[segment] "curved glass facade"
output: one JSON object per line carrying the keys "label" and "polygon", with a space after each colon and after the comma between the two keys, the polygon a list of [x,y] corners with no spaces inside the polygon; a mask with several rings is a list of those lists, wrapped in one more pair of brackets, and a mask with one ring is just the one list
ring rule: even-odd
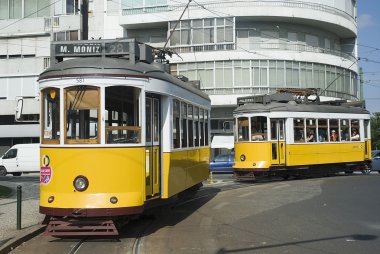
{"label": "curved glass facade", "polygon": [[171,65],[171,74],[176,75],[182,75],[187,77],[191,80],[200,80],[201,89],[210,94],[228,94],[266,93],[282,87],[301,88],[318,88],[322,91],[327,88],[326,92],[321,95],[343,98],[352,100],[356,100],[357,88],[357,73],[340,67],[324,64],[307,62],[276,60],[228,60],[226,61],[213,61],[190,63],[180,63]]}

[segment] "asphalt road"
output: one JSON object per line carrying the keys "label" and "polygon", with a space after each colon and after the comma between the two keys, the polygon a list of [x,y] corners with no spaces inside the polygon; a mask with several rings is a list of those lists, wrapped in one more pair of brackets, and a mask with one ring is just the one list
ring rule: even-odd
{"label": "asphalt road", "polygon": [[101,238],[63,239],[47,237],[41,235],[15,249],[12,253],[164,253],[380,253],[380,200],[378,196],[380,189],[380,174],[371,174],[285,181],[236,184],[227,178],[212,185],[207,184],[199,193],[196,198],[153,211],[150,216],[146,216],[127,225],[118,238]]}

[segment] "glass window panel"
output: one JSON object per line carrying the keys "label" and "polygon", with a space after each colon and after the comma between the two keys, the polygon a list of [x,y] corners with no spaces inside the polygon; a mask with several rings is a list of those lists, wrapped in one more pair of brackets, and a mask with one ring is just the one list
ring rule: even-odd
{"label": "glass window panel", "polygon": [[267,78],[268,73],[268,69],[266,68],[261,68],[261,81],[260,85],[263,86],[268,86],[268,76]]}
{"label": "glass window panel", "polygon": [[224,36],[224,27],[218,27],[217,30],[217,43],[221,43],[225,41]]}
{"label": "glass window panel", "polygon": [[224,26],[224,18],[217,18],[216,21],[216,25],[219,26]]}
{"label": "glass window panel", "polygon": [[317,141],[316,132],[316,119],[306,119],[306,142],[315,142]]}
{"label": "glass window panel", "polygon": [[338,120],[334,119],[330,119],[329,122],[330,138],[330,142],[338,142],[339,140],[339,125]]}
{"label": "glass window panel", "polygon": [[327,119],[318,119],[318,142],[327,142],[328,140],[328,124]]}
{"label": "glass window panel", "polygon": [[8,4],[8,0],[0,0],[0,21],[1,19],[3,20],[7,20],[9,18],[8,13],[9,13],[8,11],[9,9]]}
{"label": "glass window panel", "polygon": [[249,141],[249,122],[248,117],[242,117],[238,118],[238,141]]}
{"label": "glass window panel", "polygon": [[341,119],[340,122],[340,131],[341,135],[340,137],[341,139],[339,140],[344,141],[350,141],[349,123],[349,120],[347,119]]}
{"label": "glass window panel", "polygon": [[186,29],[190,28],[190,21],[183,21],[179,22],[181,23],[181,29]]}
{"label": "glass window panel", "polygon": [[27,17],[36,17],[37,15],[37,0],[28,0],[24,2],[24,16]]}
{"label": "glass window panel", "polygon": [[351,122],[351,141],[360,141],[360,127],[359,120],[355,119],[353,119],[349,122]]}
{"label": "glass window panel", "polygon": [[207,26],[214,26],[214,19],[204,19],[204,24],[205,28]]}
{"label": "glass window panel", "polygon": [[193,39],[192,43],[195,44],[202,44],[203,42],[203,29],[201,28],[199,29],[193,29],[193,36],[192,41]]}
{"label": "glass window panel", "polygon": [[233,42],[233,28],[231,27],[226,27],[225,30],[225,42]]}
{"label": "glass window panel", "polygon": [[47,88],[42,91],[43,103],[43,115],[42,124],[43,128],[42,139],[42,143],[47,143],[44,141],[51,140],[55,140],[54,144],[55,143],[59,143],[60,133],[60,93],[59,89],[55,88]]}
{"label": "glass window panel", "polygon": [[232,68],[225,68],[224,71],[224,87],[232,87],[233,82],[232,77],[233,79]]}
{"label": "glass window panel", "polygon": [[204,43],[214,43],[214,29],[212,28],[205,28],[204,31]]}
{"label": "glass window panel", "polygon": [[22,0],[9,0],[9,18],[12,19],[17,19],[22,18]]}
{"label": "glass window panel", "polygon": [[172,46],[180,44],[180,31],[176,30],[177,31],[174,31],[170,39],[170,43]]}
{"label": "glass window panel", "polygon": [[174,100],[173,103],[173,119],[172,132],[173,144],[173,148],[180,148],[180,108],[180,103],[178,100]]}
{"label": "glass window panel", "polygon": [[190,44],[190,30],[181,30],[181,43],[182,45],[186,45]]}
{"label": "glass window panel", "polygon": [[203,20],[199,19],[195,20],[192,21],[192,26],[195,27],[197,27],[202,28],[203,26]]}
{"label": "glass window panel", "polygon": [[251,140],[254,141],[266,141],[267,139],[267,127],[266,129],[267,123],[267,118],[262,116],[258,116],[256,117],[251,117]]}
{"label": "glass window panel", "polygon": [[181,120],[182,118],[181,125],[181,132],[182,148],[186,148],[188,146],[187,141],[187,133],[188,129],[187,120],[187,104],[183,102],[181,102]]}
{"label": "glass window panel", "polygon": [[298,118],[296,119],[294,119],[294,142],[299,143],[305,142],[305,126],[304,119]]}

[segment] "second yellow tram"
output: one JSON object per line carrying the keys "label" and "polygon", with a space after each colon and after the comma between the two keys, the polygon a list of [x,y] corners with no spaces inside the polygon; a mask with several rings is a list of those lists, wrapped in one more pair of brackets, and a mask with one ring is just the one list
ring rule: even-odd
{"label": "second yellow tram", "polygon": [[371,162],[370,113],[362,107],[358,107],[351,103],[337,102],[324,103],[298,99],[295,95],[288,93],[280,93],[276,94],[241,98],[240,105],[234,112],[236,124],[235,143],[235,156],[234,173],[237,179],[254,179],[259,176],[280,176],[286,178],[293,176],[316,174],[326,175],[330,173],[341,172],[351,173],[356,170],[360,170],[365,173],[370,172]]}

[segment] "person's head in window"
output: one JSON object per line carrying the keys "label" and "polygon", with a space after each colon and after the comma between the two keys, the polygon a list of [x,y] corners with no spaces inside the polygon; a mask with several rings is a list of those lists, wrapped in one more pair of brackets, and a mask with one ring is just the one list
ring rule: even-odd
{"label": "person's head in window", "polygon": [[354,141],[359,141],[360,139],[359,133],[358,133],[356,129],[353,129],[352,131],[351,140]]}
{"label": "person's head in window", "polygon": [[330,136],[331,141],[335,141],[333,142],[338,141],[338,136],[335,130],[331,130],[331,138]]}
{"label": "person's head in window", "polygon": [[307,137],[306,141],[309,142],[314,142],[314,130],[308,129],[307,132]]}

